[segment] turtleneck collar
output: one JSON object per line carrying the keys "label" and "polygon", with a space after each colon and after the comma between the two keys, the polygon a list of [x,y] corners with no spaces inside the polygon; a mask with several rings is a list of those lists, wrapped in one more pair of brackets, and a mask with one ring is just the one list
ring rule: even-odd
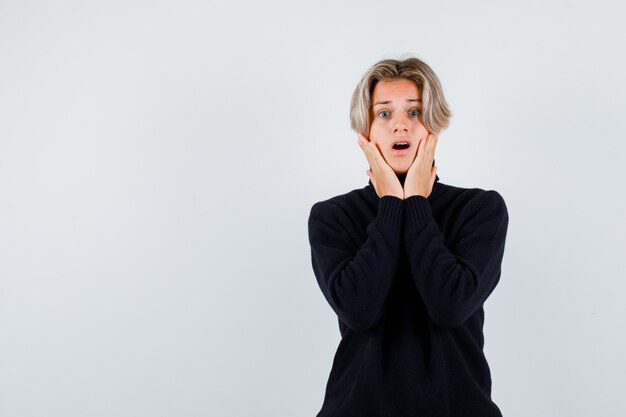
{"label": "turtleneck collar", "polygon": [[[406,174],[396,174],[402,186],[404,186],[404,183],[406,178]],[[439,178],[437,174],[436,175],[434,183],[437,183],[439,180]],[[371,181],[372,180],[368,180],[368,184],[371,185],[373,185]]]}

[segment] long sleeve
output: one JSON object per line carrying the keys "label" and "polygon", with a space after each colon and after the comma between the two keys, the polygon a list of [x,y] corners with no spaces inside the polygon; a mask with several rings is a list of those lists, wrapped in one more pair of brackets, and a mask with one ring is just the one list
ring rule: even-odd
{"label": "long sleeve", "polygon": [[393,196],[384,196],[378,200],[378,211],[376,217],[366,227],[367,238],[360,248],[355,241],[355,236],[349,233],[349,225],[353,223],[340,207],[324,202],[316,203],[311,209],[308,225],[312,264],[317,281],[326,299],[341,321],[351,328],[357,330],[369,329],[377,324],[384,312],[383,306],[392,285],[397,269],[402,242],[403,200]]}
{"label": "long sleeve", "polygon": [[455,224],[458,229],[446,242],[433,216],[429,201],[424,196],[411,196],[405,200],[406,229],[404,235],[404,241],[412,277],[433,321],[442,327],[454,327],[460,325],[480,308],[491,293],[499,281],[508,223],[508,214],[505,202],[499,193],[493,190],[483,192],[469,200],[461,210]]}

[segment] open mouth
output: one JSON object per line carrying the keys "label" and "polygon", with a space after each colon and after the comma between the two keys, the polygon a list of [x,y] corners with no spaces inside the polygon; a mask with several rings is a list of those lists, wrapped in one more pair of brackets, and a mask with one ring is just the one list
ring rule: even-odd
{"label": "open mouth", "polygon": [[405,141],[401,141],[393,144],[392,148],[396,150],[401,150],[408,149],[410,146],[411,145],[407,142]]}
{"label": "open mouth", "polygon": [[392,145],[392,149],[391,153],[396,156],[402,156],[408,154],[411,143],[407,140],[396,140]]}

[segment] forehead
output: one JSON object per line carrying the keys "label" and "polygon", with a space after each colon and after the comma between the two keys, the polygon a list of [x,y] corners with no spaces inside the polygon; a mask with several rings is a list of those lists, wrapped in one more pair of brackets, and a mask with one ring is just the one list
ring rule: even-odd
{"label": "forehead", "polygon": [[386,101],[401,100],[413,98],[421,98],[421,92],[417,85],[414,81],[407,79],[395,79],[391,80],[381,80],[375,85],[372,96],[373,102],[380,101]]}

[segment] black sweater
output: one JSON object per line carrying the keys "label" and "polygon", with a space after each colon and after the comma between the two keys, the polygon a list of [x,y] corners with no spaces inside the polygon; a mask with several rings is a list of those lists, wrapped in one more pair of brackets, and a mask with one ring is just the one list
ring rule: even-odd
{"label": "black sweater", "polygon": [[[484,303],[499,281],[508,224],[508,213],[504,200],[498,192],[474,188],[461,188],[440,183],[438,175],[428,198],[414,195],[404,200],[393,196],[378,197],[370,180],[366,187],[313,204],[308,222],[313,270],[324,296],[338,317],[341,339],[332,364],[319,417],[404,417],[417,416],[440,417],[481,417],[502,416],[500,410],[491,399],[491,375],[483,350]],[[402,184],[406,176],[398,175]]]}

